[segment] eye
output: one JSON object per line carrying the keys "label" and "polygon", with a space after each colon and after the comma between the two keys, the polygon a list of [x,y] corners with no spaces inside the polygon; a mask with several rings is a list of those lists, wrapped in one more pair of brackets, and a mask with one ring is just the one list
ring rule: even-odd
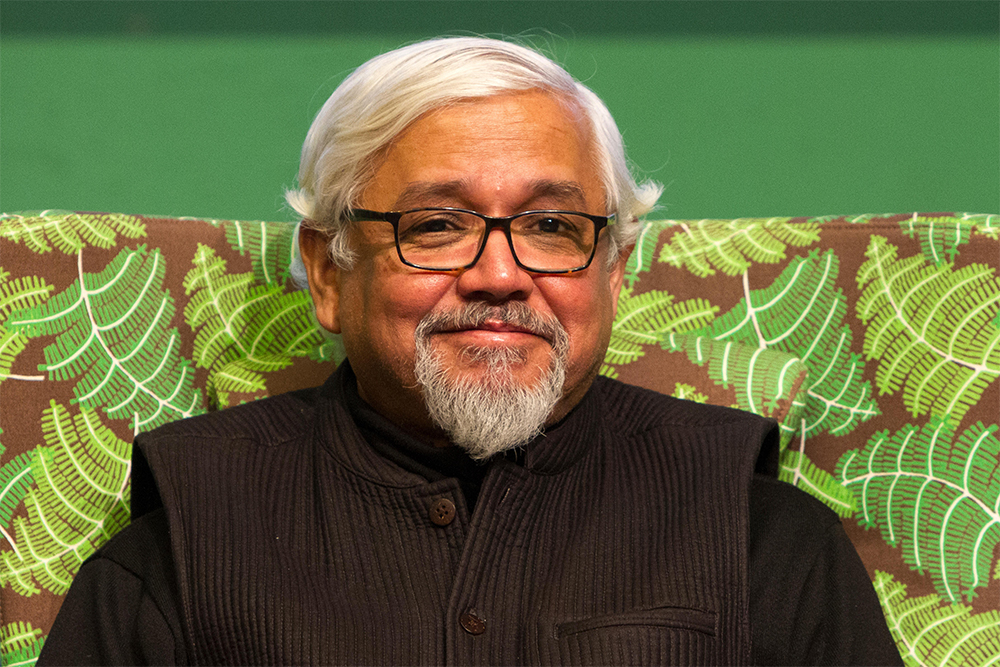
{"label": "eye", "polygon": [[518,231],[524,233],[544,235],[557,234],[564,235],[577,227],[566,216],[547,212],[545,213],[531,214],[515,219],[514,228]]}
{"label": "eye", "polygon": [[556,234],[564,231],[566,227],[565,221],[556,217],[546,217],[538,219],[536,226],[538,232]]}
{"label": "eye", "polygon": [[516,219],[512,228],[515,233],[529,236],[548,237],[580,238],[585,235],[589,220],[573,214],[554,212],[541,212],[534,214],[530,214]]}
{"label": "eye", "polygon": [[444,232],[454,228],[454,221],[443,217],[437,217],[421,221],[416,223],[409,228],[409,232],[423,234],[429,233]]}
{"label": "eye", "polygon": [[465,216],[451,212],[443,211],[418,211],[406,214],[401,219],[399,225],[401,235],[412,236],[410,235],[423,236],[454,232],[461,232],[467,229],[469,222],[465,220]]}

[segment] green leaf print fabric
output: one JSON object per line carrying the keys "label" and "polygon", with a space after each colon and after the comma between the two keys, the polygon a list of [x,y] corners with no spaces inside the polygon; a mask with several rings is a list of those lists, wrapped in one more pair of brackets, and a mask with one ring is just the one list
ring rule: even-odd
{"label": "green leaf print fabric", "polygon": [[793,258],[775,282],[757,290],[750,290],[749,273],[743,273],[745,298],[733,309],[716,319],[704,332],[714,340],[735,340],[763,349],[775,349],[795,355],[809,367],[809,398],[801,427],[806,435],[816,432],[850,433],[859,421],[865,421],[878,414],[869,383],[863,380],[864,364],[859,355],[852,353],[852,332],[844,323],[847,305],[843,292],[835,287],[839,271],[839,258],[830,251],[820,254],[814,250],[807,255]]}
{"label": "green leaf print fabric", "polygon": [[719,271],[730,276],[740,275],[755,263],[776,263],[784,260],[789,246],[801,247],[810,245],[818,240],[818,226],[813,223],[790,224],[789,218],[770,218],[772,219],[705,220],[681,223],[688,233],[675,235],[660,250],[658,261],[686,269],[697,277],[707,277]]}
{"label": "green leaf print fabric", "polygon": [[895,393],[902,387],[905,404],[913,416],[945,415],[958,422],[1000,374],[1000,328],[996,317],[1000,306],[1000,282],[995,265],[971,264],[955,269],[951,263],[935,264],[927,262],[923,255],[900,258],[897,247],[881,236],[872,237],[857,279],[861,294],[858,304],[858,316],[866,326],[864,349],[867,357],[879,359],[875,382],[881,393]]}
{"label": "green leaf print fabric", "polygon": [[83,560],[127,524],[129,517],[129,495],[130,443],[119,438],[102,422],[95,411],[84,409],[75,415],[53,400],[40,419],[47,443],[32,450],[31,468],[36,485],[23,500],[28,516],[17,517],[13,523],[15,531],[10,551],[4,551],[0,583],[25,596],[33,595],[42,588],[57,594],[65,593]]}
{"label": "green leaf print fabric", "polygon": [[44,642],[41,629],[33,628],[30,623],[18,621],[0,627],[3,639],[0,649],[0,663],[14,667],[34,664],[37,660]]}
{"label": "green leaf print fabric", "polygon": [[995,550],[1000,541],[1000,441],[997,437],[998,426],[978,422],[956,437],[948,419],[938,417],[921,426],[907,425],[895,433],[879,432],[863,447],[845,454],[837,465],[837,476],[845,486],[853,491],[860,505],[860,519],[863,525],[879,527],[886,542],[902,549],[903,560],[919,571],[929,574],[939,595],[955,603],[963,595],[971,599],[988,580]]}
{"label": "green leaf print fabric", "polygon": [[199,367],[209,369],[207,390],[211,406],[226,406],[231,393],[250,393],[264,391],[267,385],[262,373],[283,369],[291,364],[294,357],[307,355],[321,346],[323,339],[311,316],[311,299],[305,290],[286,292],[280,282],[259,283],[254,273],[227,274],[226,263],[210,247],[199,244],[193,262],[194,266],[184,278],[185,294],[191,297],[184,310],[186,324],[196,333],[194,341],[194,362]]}
{"label": "green leaf print fabric", "polygon": [[120,235],[131,240],[145,236],[145,226],[139,216],[112,214],[75,213],[67,211],[42,211],[35,213],[0,214],[0,238],[18,243],[22,243],[36,253],[45,253],[54,249],[66,254],[75,254],[87,246],[102,248],[113,248]]}
{"label": "green leaf print fabric", "polygon": [[994,609],[975,614],[970,606],[962,604],[943,604],[938,596],[930,595],[913,598],[907,596],[905,585],[895,581],[892,575],[877,570],[874,582],[875,589],[881,602],[887,621],[904,661],[909,665],[932,665],[952,667],[985,666],[995,664],[1000,653],[1000,612]]}
{"label": "green leaf print fabric", "polygon": [[[646,221],[628,263],[603,374],[690,400],[748,409],[778,419],[783,437],[779,476],[820,499],[840,515],[870,574],[900,651],[909,665],[1000,665],[1000,381],[1000,215],[932,212],[915,214]],[[32,666],[79,563],[128,523],[131,443],[136,432],[191,415],[321,383],[345,353],[338,337],[318,331],[308,294],[292,284],[289,270],[295,251],[294,224],[49,210],[0,215],[0,663]]]}
{"label": "green leaf print fabric", "polygon": [[[0,383],[12,376],[11,369],[17,356],[23,351],[29,339],[18,331],[9,329],[3,324],[13,310],[36,307],[49,298],[52,288],[40,277],[33,275],[10,279],[10,273],[0,266]],[[35,373],[27,377],[39,378]]]}
{"label": "green leaf print fabric", "polygon": [[181,337],[175,327],[169,327],[175,310],[169,292],[162,288],[166,260],[157,249],[148,253],[144,245],[134,250],[123,250],[98,274],[79,272],[79,281],[39,306],[18,311],[7,318],[7,327],[29,338],[56,337],[45,349],[45,363],[38,366],[53,380],[76,380],[74,391],[76,401],[85,406],[104,409],[111,418],[134,416],[135,429],[143,430],[180,418],[192,416],[200,403],[200,392],[194,389],[190,363],[180,356]]}

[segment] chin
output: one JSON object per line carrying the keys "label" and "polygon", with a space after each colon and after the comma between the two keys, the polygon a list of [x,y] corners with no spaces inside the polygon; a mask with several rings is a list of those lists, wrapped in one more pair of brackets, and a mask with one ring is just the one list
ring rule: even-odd
{"label": "chin", "polygon": [[440,364],[437,355],[429,354],[417,363],[416,374],[423,391],[425,405],[433,422],[447,434],[452,443],[464,448],[474,460],[484,460],[500,452],[527,443],[540,434],[562,396],[565,366],[561,358],[551,355],[541,366],[528,360],[522,349],[506,347],[480,347],[463,350],[464,361],[458,366]]}
{"label": "chin", "polygon": [[529,390],[537,386],[553,363],[552,354],[547,354],[537,361],[532,360],[530,350],[517,346],[465,346],[460,350],[457,363],[443,369],[448,380],[459,385],[494,386],[520,386]]}

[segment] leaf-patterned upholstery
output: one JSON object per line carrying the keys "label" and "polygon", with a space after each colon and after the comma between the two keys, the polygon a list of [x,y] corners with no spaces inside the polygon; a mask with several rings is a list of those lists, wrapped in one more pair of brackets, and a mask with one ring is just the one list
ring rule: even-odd
{"label": "leaf-patterned upholstery", "polygon": [[[689,399],[739,407],[779,419],[783,435],[780,475],[837,511],[870,572],[901,654],[912,665],[1000,665],[1000,381],[1000,216],[935,213],[728,220],[659,220],[646,223],[629,266],[603,374]],[[279,222],[249,222],[48,211],[0,215],[0,654],[4,665],[32,664],[80,562],[128,522],[130,455],[133,434],[172,420],[321,382],[343,354],[338,341],[317,331],[308,294],[290,283],[293,225]]]}

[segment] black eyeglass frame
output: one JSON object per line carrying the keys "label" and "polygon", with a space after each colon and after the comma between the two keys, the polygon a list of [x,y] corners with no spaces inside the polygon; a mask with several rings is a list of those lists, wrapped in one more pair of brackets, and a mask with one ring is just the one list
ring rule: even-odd
{"label": "black eyeglass frame", "polygon": [[[531,273],[548,274],[567,274],[581,271],[589,267],[595,257],[601,230],[614,224],[615,215],[605,216],[592,215],[576,211],[546,209],[523,211],[511,216],[501,217],[492,217],[471,210],[452,207],[426,207],[401,211],[381,212],[357,208],[350,211],[346,219],[351,222],[370,221],[384,221],[390,223],[394,230],[394,239],[398,257],[404,265],[423,270],[443,272],[452,272],[471,268],[478,262],[493,229],[499,227],[504,231],[513,258],[518,267]],[[419,265],[406,260],[403,256],[399,240],[399,222],[403,215],[426,211],[440,211],[470,214],[480,218],[487,224],[475,257],[465,265],[449,268],[436,268]],[[594,223],[594,243],[589,257],[583,265],[568,269],[536,269],[525,266],[520,260],[514,247],[511,232],[511,221],[524,216],[545,213],[574,215],[589,219]]]}

